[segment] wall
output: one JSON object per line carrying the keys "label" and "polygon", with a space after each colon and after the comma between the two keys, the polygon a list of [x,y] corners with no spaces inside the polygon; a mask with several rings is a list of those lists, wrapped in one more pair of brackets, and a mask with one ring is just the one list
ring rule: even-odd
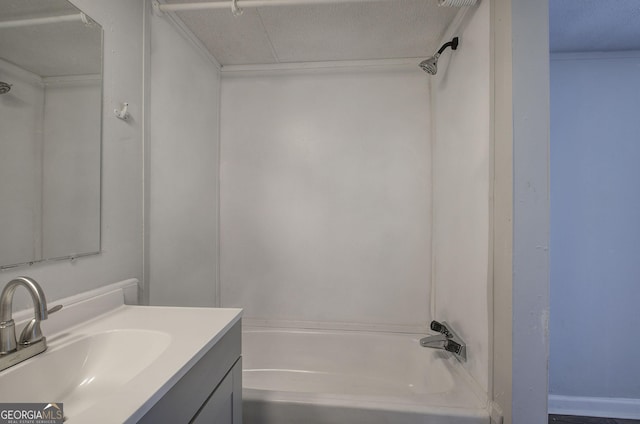
{"label": "wall", "polygon": [[[583,408],[594,398],[636,398],[635,411],[640,410],[640,367],[636,361],[640,342],[637,337],[637,302],[640,297],[638,278],[640,274],[640,227],[636,224],[640,211],[640,169],[637,165],[640,161],[640,119],[640,52],[615,52],[607,53],[554,55],[551,62],[551,332],[550,394],[582,398]],[[608,407],[616,409],[615,402]],[[564,407],[556,402],[555,407]]]}
{"label": "wall", "polygon": [[513,376],[513,422],[520,424],[547,422],[548,351],[549,287],[549,104],[548,1],[512,0],[513,38],[513,197]]}
{"label": "wall", "polygon": [[[0,264],[4,265],[27,262],[41,256],[41,232],[42,202],[41,198],[42,160],[44,87],[39,76],[0,59],[0,80],[13,84],[10,92],[0,96],[0,173],[0,180],[4,182],[0,186],[0,227],[2,235],[0,245]],[[4,184],[11,180],[13,184]]]}
{"label": "wall", "polygon": [[100,193],[98,189],[100,185],[101,94],[102,88],[101,81],[98,76],[76,76],[61,78],[45,78],[44,127],[42,197],[42,249],[44,258],[55,258],[80,253],[97,252],[100,247]]}
{"label": "wall", "polygon": [[305,325],[373,327],[379,329],[423,330],[429,318],[430,242],[430,193],[429,104],[428,78],[412,63],[410,67],[295,70],[223,75],[221,121],[221,291],[223,306],[243,306],[248,320],[267,320],[272,324],[304,321]]}
{"label": "wall", "polygon": [[[70,261],[48,262],[0,272],[4,284],[14,277],[21,275],[31,276],[40,283],[49,299],[61,298],[129,278],[142,279],[143,264],[142,205],[143,200],[142,181],[142,161],[143,117],[142,113],[143,61],[142,35],[143,7],[142,2],[132,2],[128,0],[114,0],[106,2],[97,0],[74,0],[73,3],[102,25],[104,32],[104,89],[103,112],[102,179],[102,254]],[[124,101],[129,101],[132,119],[126,122],[116,119],[112,111]],[[17,304],[17,308],[29,307],[30,303],[24,296]]]}
{"label": "wall", "polygon": [[512,36],[511,0],[490,0],[492,37],[491,42],[491,132],[493,143],[493,163],[491,169],[493,182],[492,229],[493,260],[491,264],[493,279],[490,294],[491,316],[490,334],[491,350],[490,382],[491,413],[503,416],[505,424],[512,424],[512,395],[513,333],[512,329],[513,311],[513,270],[512,266],[513,246],[513,104]]}
{"label": "wall", "polygon": [[150,141],[147,154],[149,171],[148,186],[148,259],[149,302],[156,305],[197,306],[215,306],[217,302],[218,252],[218,158],[219,144],[218,127],[220,87],[218,70],[209,57],[171,22],[169,17],[150,15],[151,70],[150,75]]}
{"label": "wall", "polygon": [[492,289],[493,335],[492,391],[494,400],[503,408],[505,424],[535,424],[547,422],[548,306],[549,176],[549,48],[548,1],[512,0],[492,0],[492,99],[494,196],[493,209],[494,284]]}
{"label": "wall", "polygon": [[434,125],[433,152],[433,214],[433,258],[435,293],[435,319],[448,321],[468,345],[468,360],[464,365],[486,393],[489,389],[489,372],[490,350],[489,337],[490,189],[490,25],[489,2],[485,2],[470,10],[454,33],[460,38],[457,51],[447,50],[441,58],[437,75],[432,78]]}

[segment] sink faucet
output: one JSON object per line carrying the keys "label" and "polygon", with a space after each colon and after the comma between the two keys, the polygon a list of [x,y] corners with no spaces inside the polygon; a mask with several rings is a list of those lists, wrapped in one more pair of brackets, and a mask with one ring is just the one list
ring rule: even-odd
{"label": "sink faucet", "polygon": [[[48,315],[45,295],[39,284],[34,280],[28,277],[19,277],[10,281],[4,288],[0,296],[0,371],[38,354],[46,350],[46,339],[42,334],[40,328],[40,321],[47,319]],[[25,287],[31,296],[34,308],[34,319],[31,324],[29,334],[23,334],[19,345],[16,341],[15,325],[12,315],[12,307],[14,292],[19,285]]]}

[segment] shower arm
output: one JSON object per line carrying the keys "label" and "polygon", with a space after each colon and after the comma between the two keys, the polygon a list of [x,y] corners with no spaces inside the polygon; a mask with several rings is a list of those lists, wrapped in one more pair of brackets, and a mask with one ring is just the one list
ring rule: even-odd
{"label": "shower arm", "polygon": [[458,37],[454,37],[451,41],[446,43],[438,50],[437,54],[438,56],[442,54],[442,53],[447,47],[451,47],[452,50],[457,50],[458,44]]}

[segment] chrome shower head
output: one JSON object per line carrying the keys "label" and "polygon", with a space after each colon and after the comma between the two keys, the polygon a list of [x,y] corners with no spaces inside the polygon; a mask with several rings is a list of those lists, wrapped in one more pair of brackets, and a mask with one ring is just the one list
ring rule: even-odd
{"label": "chrome shower head", "polygon": [[419,64],[420,68],[421,68],[426,72],[431,75],[435,75],[437,72],[437,62],[440,55],[437,52],[435,55],[424,60]]}
{"label": "chrome shower head", "polygon": [[456,50],[458,46],[459,37],[454,37],[451,41],[444,44],[433,56],[426,59],[419,64],[420,68],[426,72],[431,75],[435,75],[437,72],[437,65],[438,59],[442,53],[447,47],[451,47],[452,50]]}
{"label": "chrome shower head", "polygon": [[5,82],[0,81],[0,95],[8,93],[11,89],[12,85]]}

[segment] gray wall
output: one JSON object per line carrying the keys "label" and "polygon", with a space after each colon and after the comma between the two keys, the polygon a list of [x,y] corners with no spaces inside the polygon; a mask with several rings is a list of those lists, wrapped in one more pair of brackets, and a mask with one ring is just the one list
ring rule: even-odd
{"label": "gray wall", "polygon": [[[547,421],[549,285],[549,82],[548,1],[511,0],[512,75],[513,151],[513,215],[512,354],[512,421],[517,424],[539,424]],[[494,85],[505,84],[504,80],[496,79]],[[503,366],[495,361],[493,366]]]}
{"label": "gray wall", "polygon": [[637,360],[640,342],[637,336],[640,320],[637,313],[640,296],[640,166],[640,52],[552,55],[551,70],[551,324],[550,394],[584,397],[640,398],[640,367]]}
{"label": "gray wall", "polygon": [[493,353],[491,386],[494,400],[504,412],[505,424],[539,424],[547,421],[548,314],[548,238],[549,234],[548,161],[549,106],[548,55],[548,1],[512,0],[492,0],[492,97],[493,175],[494,179],[493,202],[493,274],[494,280],[491,307],[493,311]]}
{"label": "gray wall", "polygon": [[462,26],[450,31],[461,38],[458,50],[442,55],[437,75],[430,78],[432,93],[434,138],[432,142],[433,186],[433,275],[436,293],[434,319],[445,320],[454,327],[466,343],[470,352],[474,352],[464,365],[485,392],[489,390],[490,327],[489,304],[490,224],[490,156],[491,152],[490,123],[490,13],[489,2],[484,2],[478,7],[469,10]]}
{"label": "gray wall", "polygon": [[385,67],[366,67],[255,72],[248,74],[224,74],[222,81],[221,142],[221,288],[223,305],[245,307],[245,318],[275,321],[319,322],[326,326],[347,325],[371,326],[376,329],[424,329],[429,316],[429,293],[431,268],[430,213],[430,139],[428,77],[413,64]]}
{"label": "gray wall", "polygon": [[219,75],[216,65],[183,33],[172,24],[169,18],[150,15],[150,140],[148,146],[148,183],[146,187],[148,198],[148,259],[149,303],[156,305],[197,306],[215,306],[218,269],[218,138]]}
{"label": "gray wall", "polygon": [[[143,267],[143,188],[142,184],[143,118],[142,112],[143,86],[143,48],[142,37],[143,3],[126,0],[76,0],[72,2],[104,27],[104,75],[102,177],[102,254],[71,261],[50,262],[4,271],[0,275],[5,283],[15,276],[24,275],[31,276],[41,283],[48,299],[61,298],[129,278],[142,279]],[[132,119],[126,122],[116,119],[112,111],[124,101],[128,101]],[[16,308],[25,308],[30,305],[26,296],[21,296]]]}

